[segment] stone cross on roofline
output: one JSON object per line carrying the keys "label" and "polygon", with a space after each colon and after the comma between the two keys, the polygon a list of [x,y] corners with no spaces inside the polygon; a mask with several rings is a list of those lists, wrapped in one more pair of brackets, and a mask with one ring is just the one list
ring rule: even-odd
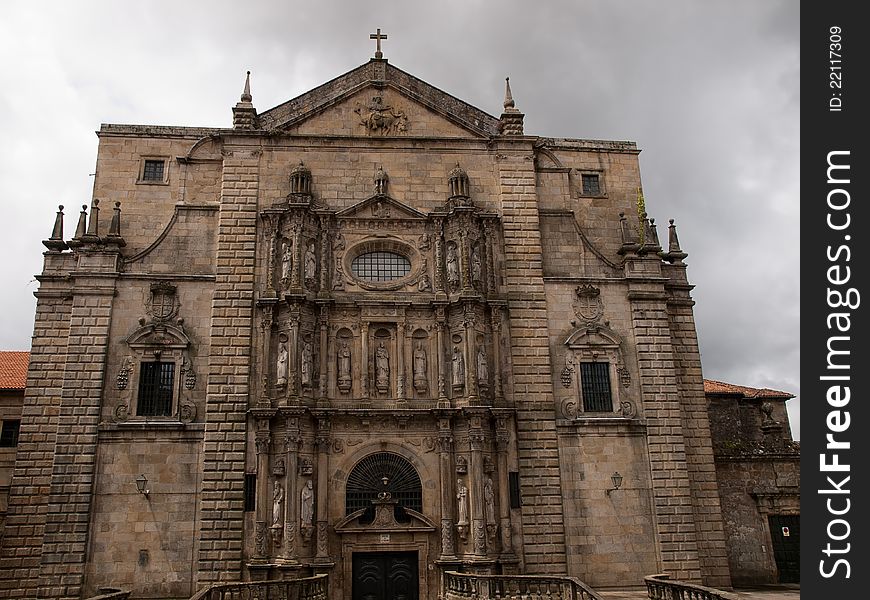
{"label": "stone cross on roofline", "polygon": [[378,28],[376,33],[370,34],[370,39],[376,40],[376,46],[375,59],[383,59],[383,54],[381,50],[381,40],[388,38],[387,34],[381,34],[380,28]]}

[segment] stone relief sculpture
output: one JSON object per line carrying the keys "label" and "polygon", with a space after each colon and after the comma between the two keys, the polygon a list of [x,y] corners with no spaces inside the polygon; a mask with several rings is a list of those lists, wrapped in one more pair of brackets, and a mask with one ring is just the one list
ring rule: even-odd
{"label": "stone relief sculpture", "polygon": [[304,387],[310,386],[312,382],[313,357],[312,346],[310,342],[305,342],[302,353],[301,368],[301,382]]}
{"label": "stone relief sculpture", "polygon": [[461,352],[457,346],[454,346],[452,357],[452,384],[454,388],[462,388],[464,385],[464,359]]}
{"label": "stone relief sculpture", "polygon": [[312,527],[314,516],[314,497],[313,482],[309,479],[303,487],[301,494],[300,518],[302,527]]}
{"label": "stone relief sculpture", "polygon": [[461,479],[457,479],[457,493],[456,495],[458,503],[458,513],[457,525],[467,525],[468,521],[468,490]]}
{"label": "stone relief sculpture", "polygon": [[306,283],[310,286],[315,282],[316,270],[315,246],[314,241],[310,241],[305,252],[304,263],[304,276]]}
{"label": "stone relief sculpture", "polygon": [[284,490],[280,482],[276,481],[273,492],[273,500],[272,523],[272,527],[280,528],[281,524],[281,519],[283,512]]}
{"label": "stone relief sculpture", "polygon": [[286,343],[280,343],[277,361],[276,367],[277,365],[277,385],[280,386],[286,385],[288,373],[288,357],[289,359]]}
{"label": "stone relief sculpture", "polygon": [[485,512],[487,525],[496,523],[495,508],[495,501],[492,478],[487,477],[484,489]]}
{"label": "stone relief sculpture", "polygon": [[351,388],[351,351],[347,342],[343,340],[337,354],[338,368],[338,386],[340,391],[347,394]]}
{"label": "stone relief sculpture", "polygon": [[482,269],[480,253],[478,244],[472,248],[471,261],[471,280],[474,285],[479,285],[482,280]]}
{"label": "stone relief sculpture", "polygon": [[428,261],[424,258],[422,262],[421,276],[418,282],[418,291],[431,291],[431,285],[428,273]]}
{"label": "stone relief sculpture", "polygon": [[448,285],[454,289],[458,287],[460,279],[457,252],[455,244],[449,244],[447,248],[446,265]]}
{"label": "stone relief sculpture", "polygon": [[389,390],[389,354],[383,342],[380,342],[376,352],[375,364],[376,370],[376,386],[379,393],[386,394]]}
{"label": "stone relief sculpture", "polygon": [[407,117],[404,111],[384,103],[382,96],[374,96],[369,104],[365,106],[359,106],[353,110],[361,118],[360,123],[365,129],[367,134],[388,135],[399,132],[405,132],[407,125]]}
{"label": "stone relief sculpture", "polygon": [[292,268],[292,262],[291,241],[285,240],[282,246],[281,273],[281,280],[286,286],[290,279]]}
{"label": "stone relief sculpture", "polygon": [[421,394],[428,391],[428,382],[426,374],[427,366],[427,358],[425,349],[423,347],[423,341],[418,342],[413,355],[413,384],[415,389]]}
{"label": "stone relief sculpture", "polygon": [[489,378],[488,369],[488,360],[485,347],[482,345],[478,347],[477,360],[477,376],[479,385],[485,387],[488,385]]}

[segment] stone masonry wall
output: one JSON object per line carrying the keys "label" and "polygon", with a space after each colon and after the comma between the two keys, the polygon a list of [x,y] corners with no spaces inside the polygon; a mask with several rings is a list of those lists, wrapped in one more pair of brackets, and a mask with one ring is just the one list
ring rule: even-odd
{"label": "stone masonry wall", "polygon": [[691,301],[686,290],[681,296],[672,298],[668,304],[671,335],[674,353],[674,363],[681,402],[687,461],[691,483],[695,525],[698,542],[702,584],[713,587],[728,588],[731,584],[725,546],[725,538],[711,438],[698,343]]}
{"label": "stone masonry wall", "polygon": [[[632,316],[636,342],[644,412],[648,425],[648,443],[653,492],[653,508],[663,570],[677,579],[689,581],[700,581],[701,573],[686,449],[683,433],[680,392],[674,362],[674,351],[670,334],[665,293],[659,284],[632,282],[628,297],[632,303]],[[644,261],[658,260],[650,257]]]}
{"label": "stone masonry wall", "polygon": [[27,383],[23,407],[17,459],[10,490],[7,518],[0,544],[0,598],[36,597],[42,552],[42,543],[53,464],[58,413],[66,359],[70,315],[72,303],[61,288],[53,294],[46,290],[53,285],[44,283],[39,290]]}
{"label": "stone masonry wall", "polygon": [[505,286],[509,291],[511,358],[514,375],[513,383],[517,409],[517,435],[522,501],[524,552],[526,571],[530,573],[562,573],[566,571],[564,525],[548,337],[546,295],[543,282],[541,242],[531,143],[501,142],[498,166],[505,246]]}
{"label": "stone masonry wall", "polygon": [[71,310],[67,352],[62,385],[51,483],[46,513],[38,597],[72,599],[80,597],[85,567],[95,471],[95,461],[106,352],[114,291],[114,280],[78,277]]}
{"label": "stone masonry wall", "polygon": [[216,264],[216,280],[212,307],[211,350],[209,358],[202,473],[197,583],[198,587],[224,580],[240,579],[243,541],[244,482],[246,439],[246,414],[250,387],[251,347],[259,162],[260,152],[258,148],[234,147],[226,151],[223,173]]}

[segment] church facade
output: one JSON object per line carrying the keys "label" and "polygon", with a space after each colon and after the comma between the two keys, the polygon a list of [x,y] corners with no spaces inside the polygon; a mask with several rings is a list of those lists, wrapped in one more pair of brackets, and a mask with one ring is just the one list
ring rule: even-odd
{"label": "church facade", "polygon": [[247,81],[230,128],[101,125],[93,202],[82,208],[74,236],[65,236],[59,210],[41,274],[28,384],[0,559],[0,596],[76,598],[110,587],[132,589],[137,597],[186,597],[210,583],[329,574],[332,598],[437,598],[444,572],[568,574],[596,587],[636,584],[653,572],[724,588],[731,582],[686,265],[672,221],[660,244],[655,222],[643,212],[637,146],[631,142],[543,138],[526,134],[508,84],[500,118],[483,112],[391,65],[379,53],[371,61],[273,109],[257,112]]}

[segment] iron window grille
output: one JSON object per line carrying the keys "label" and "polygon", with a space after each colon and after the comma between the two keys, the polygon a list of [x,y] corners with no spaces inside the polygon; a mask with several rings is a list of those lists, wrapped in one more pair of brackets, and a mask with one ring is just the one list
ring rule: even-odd
{"label": "iron window grille", "polygon": [[370,282],[386,282],[403,278],[409,274],[411,267],[410,261],[404,256],[393,252],[383,251],[366,252],[358,256],[352,261],[351,269],[357,278]]}
{"label": "iron window grille", "polygon": [[584,412],[609,412],[613,410],[610,381],[610,364],[605,362],[585,362],[580,365],[581,382]]}
{"label": "iron window grille", "polygon": [[582,174],[582,189],[583,195],[596,196],[601,195],[600,176],[596,174]]}
{"label": "iron window grille", "polygon": [[161,160],[153,160],[145,159],[142,177],[142,181],[157,181],[162,182],[164,178],[165,161]]}
{"label": "iron window grille", "polygon": [[137,413],[141,416],[171,416],[172,410],[175,362],[142,362],[141,366],[139,384]]}
{"label": "iron window grille", "polygon": [[354,467],[347,479],[345,501],[347,515],[361,509],[366,509],[366,513],[361,518],[361,523],[371,522],[374,518],[373,501],[378,500],[385,491],[392,501],[397,502],[396,519],[401,522],[409,521],[404,512],[406,508],[422,513],[422,487],[420,477],[412,465],[401,456],[386,452],[382,452],[367,456]]}

